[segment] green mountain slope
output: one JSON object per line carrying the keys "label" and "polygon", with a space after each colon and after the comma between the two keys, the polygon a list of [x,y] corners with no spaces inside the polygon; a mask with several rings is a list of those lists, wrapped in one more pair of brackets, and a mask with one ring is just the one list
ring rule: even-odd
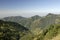
{"label": "green mountain slope", "polygon": [[54,24],[58,24],[60,22],[59,19],[60,21],[60,16],[58,15],[49,13],[49,14],[44,17],[43,16],[40,20],[41,22],[40,23],[40,27],[43,28],[47,26],[48,25]]}
{"label": "green mountain slope", "polygon": [[[25,18],[20,16],[10,17],[6,17],[1,20],[7,21],[16,22],[18,23],[31,30],[33,29],[31,29],[32,27],[31,25],[33,25],[31,24],[35,25],[33,24],[35,20],[41,19],[41,17],[37,15],[33,16],[29,18]],[[37,28],[39,27],[37,27],[38,26],[32,28]]]}
{"label": "green mountain slope", "polygon": [[25,35],[29,33],[28,32],[29,30],[23,26],[20,25],[20,24],[13,22],[4,21],[0,20],[0,40],[18,40]]}
{"label": "green mountain slope", "polygon": [[6,17],[1,20],[7,21],[16,22],[18,23],[22,20],[27,19],[25,17],[17,16],[12,16],[10,17]]}
{"label": "green mountain slope", "polygon": [[[59,35],[57,34],[60,34],[60,24],[56,24],[54,25],[46,26],[48,27],[44,29],[41,33],[41,34],[36,37],[36,40],[51,40],[55,37]],[[35,39],[35,38],[34,37],[34,39]]]}

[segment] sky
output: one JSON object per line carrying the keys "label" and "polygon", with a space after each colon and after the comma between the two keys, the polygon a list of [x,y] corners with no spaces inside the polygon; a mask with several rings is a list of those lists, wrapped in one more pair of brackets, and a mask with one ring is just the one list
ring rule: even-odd
{"label": "sky", "polygon": [[0,17],[15,16],[20,16],[29,17],[34,15],[38,15],[43,16],[48,14],[49,13],[54,13],[59,14],[60,12],[60,0],[0,0]]}

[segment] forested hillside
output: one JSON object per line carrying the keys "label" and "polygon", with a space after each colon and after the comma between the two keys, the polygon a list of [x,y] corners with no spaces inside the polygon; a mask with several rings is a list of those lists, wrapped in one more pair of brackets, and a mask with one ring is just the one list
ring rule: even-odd
{"label": "forested hillside", "polygon": [[20,25],[20,24],[13,22],[4,21],[0,20],[0,40],[18,40],[25,35],[27,35],[29,32],[29,30],[23,26]]}

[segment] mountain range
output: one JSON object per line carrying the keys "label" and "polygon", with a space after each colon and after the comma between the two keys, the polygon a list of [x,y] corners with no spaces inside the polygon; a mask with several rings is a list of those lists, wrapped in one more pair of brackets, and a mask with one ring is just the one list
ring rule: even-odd
{"label": "mountain range", "polygon": [[[8,29],[9,28],[11,24],[12,25],[14,30],[15,28],[18,32],[19,34],[21,31],[21,35],[22,35],[20,39],[21,40],[54,40],[56,38],[53,38],[58,36],[56,35],[60,35],[60,31],[59,33],[60,29],[60,24],[59,26],[60,22],[60,15],[56,14],[48,13],[50,14],[46,14],[48,15],[42,17],[37,15],[33,16],[28,18],[20,16],[14,16],[2,18],[1,20],[4,20],[2,22],[6,25],[4,22],[5,22],[9,25]],[[26,35],[27,33],[29,35]],[[24,33],[25,35],[23,35]]]}

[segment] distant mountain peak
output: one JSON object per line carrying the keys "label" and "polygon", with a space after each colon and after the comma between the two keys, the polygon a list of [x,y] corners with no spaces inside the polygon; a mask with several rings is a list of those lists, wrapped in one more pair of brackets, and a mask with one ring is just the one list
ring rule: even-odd
{"label": "distant mountain peak", "polygon": [[36,16],[31,16],[34,17],[41,17],[38,15],[34,15]]}
{"label": "distant mountain peak", "polygon": [[42,18],[38,15],[34,15],[36,16],[32,16],[31,19],[36,20]]}
{"label": "distant mountain peak", "polygon": [[36,16],[32,16],[31,18],[42,18],[38,15],[34,15]]}
{"label": "distant mountain peak", "polygon": [[54,13],[49,13],[47,14],[52,15]]}
{"label": "distant mountain peak", "polygon": [[48,13],[46,16],[46,17],[50,16],[48,17],[57,16],[57,15],[52,13]]}

